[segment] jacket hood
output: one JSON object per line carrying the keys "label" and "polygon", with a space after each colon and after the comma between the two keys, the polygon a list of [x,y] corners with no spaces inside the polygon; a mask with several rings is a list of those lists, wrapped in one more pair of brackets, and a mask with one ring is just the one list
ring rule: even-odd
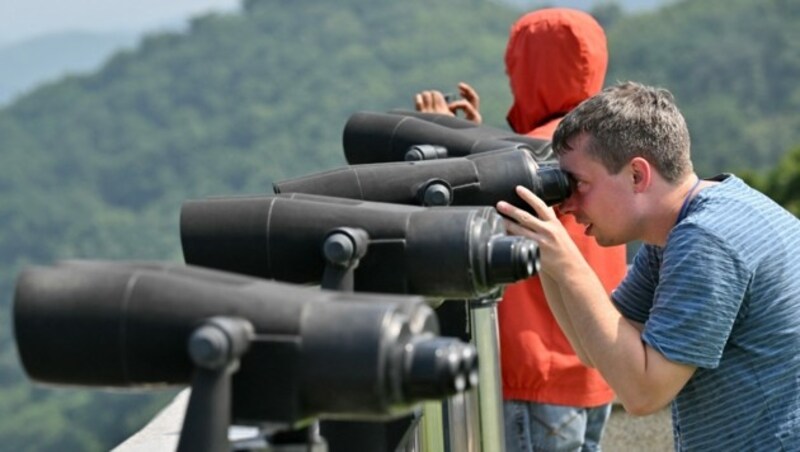
{"label": "jacket hood", "polygon": [[505,57],[506,71],[514,101],[507,115],[508,123],[516,133],[524,134],[564,115],[585,99],[599,92],[602,88],[608,63],[607,41],[602,27],[588,14],[578,10],[558,8],[536,10],[523,16],[511,26]]}

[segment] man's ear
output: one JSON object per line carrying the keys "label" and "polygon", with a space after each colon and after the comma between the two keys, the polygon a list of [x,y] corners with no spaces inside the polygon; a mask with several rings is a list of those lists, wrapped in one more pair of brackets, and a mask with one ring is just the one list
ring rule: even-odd
{"label": "man's ear", "polygon": [[633,185],[632,183],[634,193],[642,193],[652,184],[652,168],[648,161],[641,157],[634,157],[630,163],[630,167]]}

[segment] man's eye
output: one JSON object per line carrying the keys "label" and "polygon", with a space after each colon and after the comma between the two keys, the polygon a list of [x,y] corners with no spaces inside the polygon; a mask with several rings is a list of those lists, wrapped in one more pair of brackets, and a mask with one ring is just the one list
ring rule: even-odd
{"label": "man's eye", "polygon": [[575,183],[575,189],[579,191],[581,191],[585,190],[588,186],[585,181],[576,180]]}

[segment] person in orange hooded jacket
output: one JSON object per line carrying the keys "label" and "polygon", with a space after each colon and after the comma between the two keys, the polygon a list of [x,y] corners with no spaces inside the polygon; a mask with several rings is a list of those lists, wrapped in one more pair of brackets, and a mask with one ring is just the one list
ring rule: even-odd
{"label": "person in orange hooded jacket", "polygon": [[[600,450],[601,435],[609,415],[614,393],[596,370],[583,366],[548,308],[539,278],[535,276],[506,287],[498,311],[504,406],[506,448],[508,452],[542,450]],[[512,25],[505,55],[505,64],[514,100],[506,119],[514,132],[549,140],[562,117],[581,102],[602,89],[608,62],[606,39],[603,29],[590,15],[578,10],[562,8],[547,8],[525,14]],[[569,214],[559,218],[609,292],[620,282],[626,271],[625,246],[601,248]],[[462,82],[458,87],[462,98],[448,104],[439,91],[424,91],[415,95],[416,110],[454,115],[460,110],[467,119],[480,123],[479,96],[471,86]]]}

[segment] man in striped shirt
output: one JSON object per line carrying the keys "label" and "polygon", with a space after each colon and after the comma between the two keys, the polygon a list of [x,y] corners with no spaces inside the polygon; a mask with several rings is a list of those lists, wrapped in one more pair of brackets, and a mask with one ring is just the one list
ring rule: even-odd
{"label": "man in striped shirt", "polygon": [[637,240],[644,241],[623,283],[612,293],[611,300],[570,239],[551,208],[522,186],[517,191],[537,211],[537,218],[502,201],[496,208],[516,222],[508,222],[509,232],[534,238],[540,245],[541,276],[549,306],[582,361],[600,371],[630,414],[651,414],[671,402],[676,450],[800,450],[800,220],[731,174],[701,181],[692,169],[688,128],[669,91],[628,82],[608,88],[582,103],[565,117],[554,134],[553,146],[563,170],[575,179],[574,194],[559,207],[563,213],[571,213],[601,245],[610,246]]}

